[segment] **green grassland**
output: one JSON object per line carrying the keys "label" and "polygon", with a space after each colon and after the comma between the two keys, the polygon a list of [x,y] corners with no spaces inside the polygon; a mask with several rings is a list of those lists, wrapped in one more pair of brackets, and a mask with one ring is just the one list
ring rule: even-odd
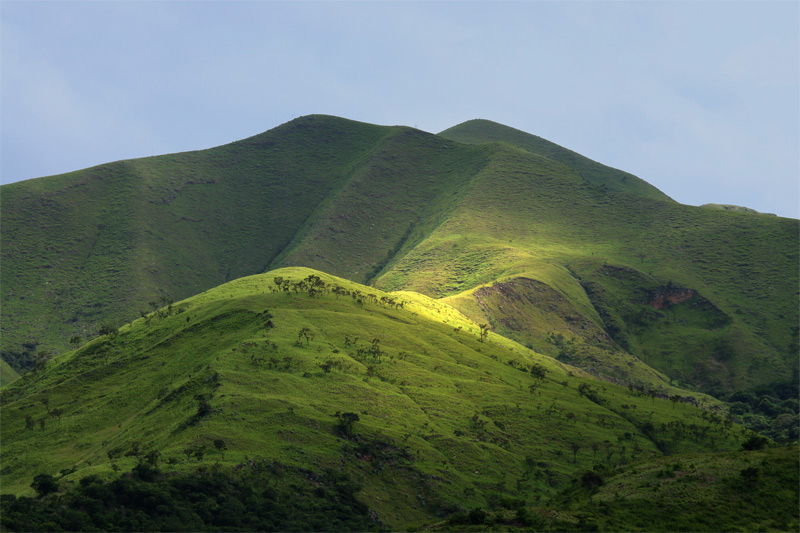
{"label": "green grassland", "polygon": [[720,204],[710,203],[701,205],[704,208],[724,210],[743,213],[758,214],[763,214],[772,215],[769,213],[762,213],[756,210],[747,207],[729,204]]}
{"label": "green grassland", "polygon": [[[489,164],[470,182],[470,190],[460,198],[461,205],[426,239],[393,263],[374,281],[376,286],[387,289],[408,288],[439,297],[464,295],[474,287],[515,278],[532,279],[547,285],[566,299],[575,318],[603,329],[614,339],[616,347],[646,360],[650,366],[690,386],[718,393],[776,380],[797,368],[797,305],[798,224],[796,220],[713,211],[601,189],[584,181],[572,170],[539,156],[500,146]],[[646,291],[674,285],[690,289],[708,305],[708,317],[701,317],[704,308],[695,311],[696,318],[685,323],[678,316],[660,336],[648,336],[650,329],[637,335],[632,319],[647,311]],[[526,312],[516,308],[514,314],[530,325],[522,333],[504,330],[518,341],[541,346],[554,331],[542,309],[531,303]],[[635,272],[634,281],[623,291],[604,275],[609,268]],[[488,321],[497,329],[504,318],[502,311],[485,305],[475,320]],[[718,359],[718,345],[728,346],[734,353],[726,358],[724,375],[708,378]],[[641,303],[636,309],[627,309],[629,296],[636,292]],[[720,320],[727,322],[710,333],[701,324]],[[464,310],[479,308],[458,297],[453,303]],[[591,327],[583,343],[596,344],[596,329]],[[601,371],[612,376],[618,373],[611,368]],[[573,331],[571,337],[584,337]]]}
{"label": "green grassland", "polygon": [[[636,176],[601,165],[535,136],[484,120],[471,121],[434,135],[405,127],[384,127],[317,115],[298,119],[251,138],[208,150],[125,161],[0,187],[2,332],[0,485],[6,502],[25,509],[34,474],[54,474],[62,489],[36,523],[53,530],[84,522],[64,511],[83,491],[173,491],[216,479],[218,499],[266,482],[276,491],[296,487],[298,501],[324,503],[306,523],[291,509],[277,529],[373,528],[605,530],[797,530],[797,448],[739,452],[755,430],[781,443],[798,441],[798,221],[743,210],[680,205]],[[188,502],[175,500],[198,528],[205,527]],[[144,518],[124,526],[133,529],[162,527]],[[113,505],[97,516],[118,515]],[[690,500],[699,504],[680,516]],[[330,512],[343,521],[323,521]]]}
{"label": "green grassland", "polygon": [[487,120],[475,119],[460,124],[439,133],[441,137],[468,144],[482,144],[494,142],[504,142],[534,154],[541,155],[558,162],[578,172],[583,179],[590,183],[616,191],[628,192],[643,197],[672,202],[671,198],[647,182],[629,173],[608,167],[540,137]]}
{"label": "green grassland", "polygon": [[[403,127],[384,127],[317,115],[301,118],[257,136],[214,149],[118,162],[81,171],[2,186],[0,291],[3,302],[2,357],[18,371],[28,371],[38,358],[70,348],[70,338],[92,338],[104,324],[118,325],[152,309],[159,302],[186,298],[232,279],[287,266],[306,266],[389,291],[410,290],[450,302],[473,320],[549,355],[559,356],[601,377],[651,386],[672,383],[721,396],[784,379],[798,368],[798,220],[681,205],[637,177],[602,165],[535,136],[488,121],[471,121],[434,135]],[[691,290],[696,300],[677,303],[666,313],[648,306],[647,294],[670,286]],[[513,317],[507,297],[497,292],[507,283],[517,283]],[[607,273],[628,271],[625,284]],[[548,293],[541,306],[533,293]]]}
{"label": "green grassland", "polygon": [[[711,469],[718,455],[682,455],[737,451],[752,433],[725,420],[716,399],[674,390],[667,396],[596,380],[584,371],[531,350],[493,332],[482,338],[479,326],[447,303],[408,291],[389,293],[310,269],[293,267],[238,279],[154,311],[58,357],[2,389],[2,492],[26,494],[35,473],[55,473],[63,490],[91,474],[108,481],[158,452],[161,471],[186,474],[219,463],[221,469],[259,459],[309,472],[338,471],[359,483],[358,500],[375,512],[384,526],[393,529],[441,524],[441,520],[478,508],[498,509],[513,500],[543,521],[551,509],[562,509],[562,519],[570,524],[583,505],[563,496],[588,471],[607,468],[617,479],[631,468],[654,469],[669,457]],[[784,513],[775,520],[796,524],[796,515]],[[716,486],[707,476],[697,476],[693,483]],[[619,524],[631,524],[621,505]]]}
{"label": "green grassland", "polygon": [[3,360],[0,360],[0,386],[3,386],[14,381],[19,378],[19,374]]}
{"label": "green grassland", "polygon": [[314,210],[332,194],[391,129],[345,121],[299,120],[246,140],[210,150],[118,162],[67,174],[2,186],[2,244],[3,354],[25,352],[24,342],[33,347],[27,351],[62,351],[68,347],[67,340],[75,335],[92,336],[104,322],[120,324],[133,318],[162,296],[179,300],[243,275],[261,272],[287,247]]}
{"label": "green grassland", "polygon": [[653,531],[796,531],[798,527],[798,488],[800,484],[797,446],[747,452],[688,455],[677,458],[663,458],[622,467],[609,471],[599,470],[603,485],[593,487],[590,478],[577,482],[561,496],[564,505],[560,512],[561,521],[565,519],[564,529],[576,528],[580,524],[595,524],[599,530]]}

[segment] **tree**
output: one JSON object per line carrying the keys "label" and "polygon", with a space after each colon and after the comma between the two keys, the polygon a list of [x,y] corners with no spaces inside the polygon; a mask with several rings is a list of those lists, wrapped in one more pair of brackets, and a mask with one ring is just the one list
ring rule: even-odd
{"label": "tree", "polygon": [[154,467],[157,466],[158,461],[160,457],[160,452],[157,450],[152,450],[145,455],[145,461],[150,465]]}
{"label": "tree", "polygon": [[484,323],[485,324],[479,324],[480,331],[479,336],[479,340],[480,342],[484,342],[484,341],[488,336],[490,326],[489,325]]}
{"label": "tree", "polygon": [[34,477],[31,486],[38,494],[40,498],[53,492],[57,492],[59,488],[59,484],[51,474],[39,474]]}
{"label": "tree", "polygon": [[297,345],[301,345],[301,338],[305,338],[307,347],[311,339],[313,341],[314,335],[310,328],[304,326],[299,330],[298,334]]}
{"label": "tree", "polygon": [[468,523],[476,525],[485,524],[487,517],[487,513],[483,509],[479,508],[473,508],[469,513],[467,519]]}
{"label": "tree", "polygon": [[221,453],[224,460],[224,453],[227,448],[227,446],[224,440],[220,439],[214,439],[213,443],[216,449]]}
{"label": "tree", "polygon": [[600,445],[599,443],[595,441],[596,442],[592,442],[590,446],[593,452],[593,457],[595,457],[597,452],[598,450],[599,452]]}
{"label": "tree", "polygon": [[758,435],[753,435],[746,441],[742,445],[742,449],[746,451],[751,451],[760,450],[764,448],[768,442],[766,438]]}
{"label": "tree", "polygon": [[47,350],[40,350],[36,356],[34,365],[31,371],[38,371],[43,369],[46,367],[52,356]]}
{"label": "tree", "polygon": [[69,339],[69,343],[75,347],[77,348],[80,344],[82,339],[80,335],[74,335]]}
{"label": "tree", "polygon": [[277,287],[280,291],[282,284],[283,286],[284,278],[280,276],[277,276],[273,278],[274,285],[275,284]]}
{"label": "tree", "polygon": [[577,454],[578,452],[581,448],[580,444],[576,443],[572,443],[570,446],[571,451],[572,450],[574,458],[573,463],[576,463]]}
{"label": "tree", "polygon": [[111,324],[105,323],[100,328],[98,332],[101,335],[107,336],[110,338],[116,337],[118,333],[118,329]]}
{"label": "tree", "polygon": [[196,415],[199,418],[201,418],[209,415],[214,411],[209,402],[209,399],[206,395],[200,394],[195,396],[198,401],[198,409]]}
{"label": "tree", "polygon": [[352,412],[348,412],[342,413],[338,411],[334,415],[339,421],[336,426],[338,432],[346,436],[352,435],[352,431],[354,423],[360,419],[358,414]]}
{"label": "tree", "polygon": [[598,473],[593,471],[590,471],[583,474],[581,478],[581,482],[586,488],[590,489],[594,489],[604,485],[604,481],[602,477]]}
{"label": "tree", "polygon": [[187,460],[193,456],[199,461],[203,458],[206,450],[202,443],[195,443],[197,444],[187,446],[182,452],[187,456]]}
{"label": "tree", "polygon": [[539,381],[544,380],[547,372],[545,368],[538,364],[533,364],[530,370],[531,376]]}
{"label": "tree", "polygon": [[264,325],[265,329],[271,329],[275,327],[273,322],[271,321],[274,317],[268,309],[265,309],[261,314],[262,317],[264,321]]}
{"label": "tree", "polygon": [[670,401],[672,402],[673,410],[674,410],[676,403],[680,402],[683,399],[680,395],[677,394],[669,396]]}

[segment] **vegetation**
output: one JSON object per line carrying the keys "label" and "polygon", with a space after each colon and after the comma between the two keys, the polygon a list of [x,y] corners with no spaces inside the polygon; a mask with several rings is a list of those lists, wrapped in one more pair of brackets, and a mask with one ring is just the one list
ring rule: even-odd
{"label": "vegetation", "polygon": [[[548,341],[552,333],[573,342],[570,363],[607,378],[624,379],[631,370],[637,383],[653,385],[664,380],[719,396],[777,381],[798,368],[798,224],[795,220],[680,205],[638,178],[591,161],[537,137],[487,121],[470,121],[434,136],[406,127],[382,127],[325,116],[308,116],[240,142],[208,150],[118,162],[76,172],[3,186],[0,289],[3,301],[2,358],[19,372],[31,370],[40,351],[55,353],[71,349],[70,338],[94,336],[103,325],[116,325],[165,306],[164,299],[183,299],[238,277],[283,266],[304,265],[390,291],[411,290],[448,301],[476,322],[551,356],[564,350]],[[672,285],[692,292],[694,299],[655,310],[647,294]]]}
{"label": "vegetation", "polygon": [[725,420],[720,404],[707,397],[676,401],[638,389],[596,381],[581,371],[492,334],[481,342],[479,326],[442,303],[411,293],[388,293],[308,269],[292,268],[240,279],[172,305],[172,313],[156,312],[119,328],[116,336],[99,336],[77,350],[56,357],[41,371],[28,374],[2,390],[2,492],[23,496],[31,492],[32,472],[61,473],[59,490],[68,492],[89,475],[109,484],[139,463],[158,463],[166,476],[179,476],[217,462],[228,469],[253,457],[319,473],[334,468],[362,487],[355,495],[390,528],[437,522],[450,514],[488,505],[495,497],[518,498],[539,506],[565,488],[577,476],[599,464],[608,467],[709,450],[739,450],[752,433]]}
{"label": "vegetation", "polygon": [[225,469],[218,464],[192,472],[169,475],[143,461],[129,472],[108,482],[92,474],[58,495],[58,481],[48,474],[37,475],[33,484],[40,497],[3,495],[1,523],[4,531],[368,531],[380,529],[380,524],[355,497],[358,487],[345,476],[331,471],[312,473],[272,462],[253,460]]}
{"label": "vegetation", "polygon": [[799,527],[797,506],[799,477],[798,450],[797,446],[788,448],[775,448],[761,452],[725,453],[662,459],[648,463],[626,466],[608,471],[601,469],[593,473],[604,481],[601,485],[584,476],[556,499],[563,502],[555,528],[571,530],[680,531],[796,531]]}
{"label": "vegetation", "polygon": [[220,148],[108,164],[78,172],[3,186],[0,287],[3,302],[0,476],[4,529],[154,530],[173,529],[220,530],[522,529],[545,530],[796,530],[798,414],[798,220],[680,205],[634,176],[598,164],[541,139],[488,121],[470,121],[435,136],[403,127],[382,127],[316,115]]}
{"label": "vegetation", "polygon": [[487,120],[474,119],[440,132],[439,136],[464,143],[479,144],[491,142],[503,142],[537,155],[544,156],[579,172],[582,178],[590,183],[610,190],[630,193],[648,198],[659,200],[672,201],[667,195],[643,180],[626,172],[608,167],[537,136]]}

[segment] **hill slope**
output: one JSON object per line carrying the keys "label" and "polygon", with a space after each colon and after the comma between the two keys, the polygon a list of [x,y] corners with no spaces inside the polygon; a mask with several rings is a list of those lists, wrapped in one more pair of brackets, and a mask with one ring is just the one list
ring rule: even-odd
{"label": "hill slope", "polygon": [[390,528],[431,523],[456,512],[517,499],[533,506],[557,495],[593,466],[657,460],[665,454],[737,449],[750,433],[719,418],[709,402],[700,410],[697,399],[675,393],[668,399],[593,380],[577,370],[493,334],[482,340],[479,329],[450,306],[413,293],[389,294],[309,269],[291,268],[239,279],[156,311],[60,357],[2,389],[2,492],[23,494],[36,473],[57,473],[63,490],[90,474],[106,480],[150,457],[156,457],[166,473],[191,472],[215,462],[225,467],[256,461],[304,469],[306,478],[333,468],[361,484],[357,497]]}
{"label": "hill slope", "polygon": [[[797,318],[797,220],[714,211],[599,189],[585,182],[575,172],[551,160],[510,148],[496,150],[483,170],[475,176],[450,216],[413,250],[391,262],[374,283],[384,289],[408,288],[434,296],[458,298],[452,302],[475,320],[489,321],[496,330],[523,342],[556,355],[560,349],[552,341],[552,333],[560,333],[582,344],[629,352],[676,380],[717,393],[781,379],[797,368],[797,331],[792,325]],[[495,281],[534,280],[569,305],[558,320],[571,322],[575,327],[553,327],[552,307],[543,307],[525,290],[503,296]],[[598,372],[614,375],[615,371],[594,353]],[[466,291],[488,284],[480,293]],[[520,299],[528,301],[521,307],[511,302]]]}
{"label": "hill slope", "polygon": [[540,137],[484,119],[473,119],[438,133],[442,137],[463,143],[478,144],[497,142],[504,142],[532,153],[550,158],[578,172],[581,177],[588,182],[611,190],[631,193],[648,198],[667,201],[673,201],[667,195],[645,181],[631,174],[603,165]]}
{"label": "hill slope", "polygon": [[4,361],[0,359],[0,386],[3,386],[19,378],[20,377],[18,373]]}
{"label": "hill slope", "polygon": [[437,298],[444,297],[475,321],[489,323],[493,330],[607,378],[655,387],[672,382],[720,395],[789,378],[797,368],[798,221],[691,207],[677,204],[637,178],[598,164],[537,137],[486,121],[472,121],[435,135],[403,127],[382,127],[325,116],[303,117],[252,138],[209,150],[118,162],[68,174],[3,186],[0,287],[3,301],[2,356],[18,370],[27,370],[38,360],[95,334],[105,324],[116,326],[173,299],[185,298],[234,278],[285,266],[307,266],[390,291],[409,289]]}

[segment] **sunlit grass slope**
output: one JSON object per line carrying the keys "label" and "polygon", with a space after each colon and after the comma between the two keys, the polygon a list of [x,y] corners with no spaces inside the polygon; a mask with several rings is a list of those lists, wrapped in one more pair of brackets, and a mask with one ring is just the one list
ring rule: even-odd
{"label": "sunlit grass slope", "polygon": [[19,378],[20,377],[18,373],[4,361],[0,360],[0,386],[3,386]]}
{"label": "sunlit grass slope", "polygon": [[582,372],[491,333],[482,340],[479,327],[450,306],[410,292],[388,293],[305,268],[287,268],[236,280],[154,312],[59,357],[2,389],[2,492],[26,493],[35,473],[63,473],[62,483],[74,482],[89,474],[112,477],[115,469],[128,470],[150,452],[158,451],[165,471],[186,471],[215,462],[232,465],[257,457],[315,471],[340,468],[362,484],[359,498],[393,528],[436,521],[455,511],[485,506],[506,497],[542,503],[595,465],[613,465],[702,450],[736,450],[748,434],[715,414],[704,398],[675,394],[668,399],[591,379]]}
{"label": "sunlit grass slope", "polygon": [[[703,389],[719,392],[781,379],[797,368],[798,221],[770,216],[710,210],[603,189],[584,180],[576,171],[552,160],[504,145],[481,145],[497,147],[487,164],[474,176],[445,221],[411,251],[391,262],[374,283],[383,289],[407,288],[437,297],[457,297],[452,302],[475,320],[489,321],[496,330],[544,350],[549,341],[553,355],[561,349],[547,339],[559,332],[581,344],[598,345],[629,351],[672,378]],[[551,315],[559,306],[540,307],[533,299],[521,306],[502,301],[491,284],[512,279],[534,280],[565,300],[560,318]],[[567,331],[556,323],[568,320],[585,326]],[[668,308],[658,308],[660,296],[669,296]],[[673,298],[685,289],[694,299]],[[487,283],[485,290],[457,296]],[[514,319],[529,325],[514,329]],[[605,368],[604,373],[616,376],[616,370]],[[600,327],[614,342],[603,338]]]}
{"label": "sunlit grass slope", "polygon": [[406,127],[384,127],[318,115],[300,118],[254,137],[209,150],[117,162],[77,172],[2,186],[0,295],[3,303],[2,356],[18,370],[28,369],[43,352],[59,352],[96,334],[104,323],[119,325],[164,302],[185,298],[235,278],[287,266],[307,266],[386,290],[411,290],[447,300],[472,319],[535,349],[607,378],[659,386],[689,386],[718,395],[787,378],[798,367],[798,220],[679,205],[638,178],[599,164],[532,135],[486,121],[470,121],[436,136]]}

